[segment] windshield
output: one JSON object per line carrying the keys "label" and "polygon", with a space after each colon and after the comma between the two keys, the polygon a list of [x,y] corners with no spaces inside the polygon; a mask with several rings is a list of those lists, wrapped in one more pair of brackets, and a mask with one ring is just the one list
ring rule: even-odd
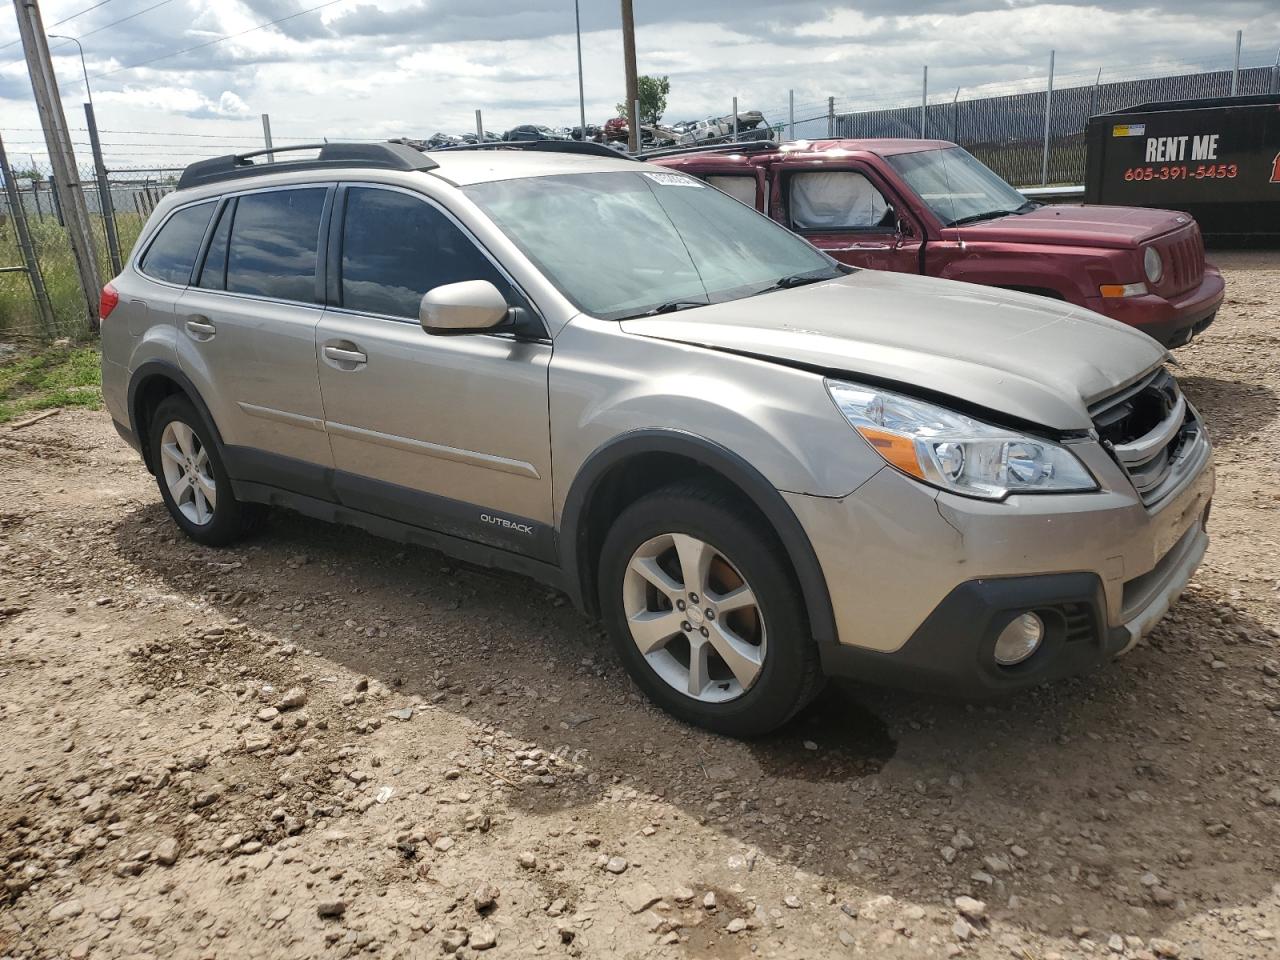
{"label": "windshield", "polygon": [[768,219],[699,180],[674,172],[640,171],[564,175],[488,182],[462,189],[580,310],[603,319],[616,319],[734,299],[808,279],[842,275],[834,261]]}
{"label": "windshield", "polygon": [[940,149],[893,155],[886,159],[890,163],[945,225],[951,226],[1025,211],[1034,207],[1026,198],[963,148],[951,147]]}

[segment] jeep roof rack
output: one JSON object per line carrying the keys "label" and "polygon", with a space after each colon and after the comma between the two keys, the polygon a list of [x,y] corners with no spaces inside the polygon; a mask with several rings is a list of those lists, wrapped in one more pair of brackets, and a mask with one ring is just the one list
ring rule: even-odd
{"label": "jeep roof rack", "polygon": [[482,143],[456,145],[436,149],[431,152],[448,152],[464,150],[494,150],[511,149],[541,152],[555,152],[606,157],[614,159],[637,159],[629,154],[614,150],[604,145],[590,141],[560,140],[531,140],[527,141],[490,141]]}
{"label": "jeep roof rack", "polygon": [[[178,189],[224,181],[285,172],[325,169],[337,167],[362,167],[406,171],[426,171],[438,167],[438,162],[413,147],[398,143],[365,143],[336,142],[277,147],[221,156],[191,164],[185,169],[178,182]],[[313,159],[298,160],[286,159],[273,162],[255,162],[252,158],[292,152],[318,149],[318,155]]]}
{"label": "jeep roof rack", "polygon": [[721,143],[706,145],[679,146],[646,151],[643,155],[644,159],[708,153],[754,153],[777,150],[780,144],[770,139],[755,140]]}

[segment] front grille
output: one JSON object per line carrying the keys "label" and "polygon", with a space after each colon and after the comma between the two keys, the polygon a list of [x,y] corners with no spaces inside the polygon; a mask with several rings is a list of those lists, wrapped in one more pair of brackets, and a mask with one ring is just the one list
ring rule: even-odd
{"label": "front grille", "polygon": [[1153,507],[1175,490],[1200,457],[1204,443],[1202,428],[1193,410],[1186,402],[1175,379],[1162,368],[1137,383],[1093,405],[1090,413],[1100,440],[1127,475],[1145,505]]}
{"label": "front grille", "polygon": [[1205,265],[1203,241],[1197,226],[1193,224],[1162,241],[1157,241],[1157,248],[1165,260],[1166,273],[1158,287],[1171,296],[1197,288],[1203,280]]}

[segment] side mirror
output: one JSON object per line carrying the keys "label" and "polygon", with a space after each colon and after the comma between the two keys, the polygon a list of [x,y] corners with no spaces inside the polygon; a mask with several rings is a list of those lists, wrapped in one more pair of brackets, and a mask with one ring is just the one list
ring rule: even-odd
{"label": "side mirror", "polygon": [[489,330],[508,320],[510,308],[503,295],[491,282],[484,280],[472,280],[438,286],[424,294],[420,303],[419,318],[421,326],[429,334],[439,335],[460,334]]}
{"label": "side mirror", "polygon": [[909,239],[914,237],[914,229],[910,222],[900,217],[895,220],[896,231],[899,236],[904,239]]}

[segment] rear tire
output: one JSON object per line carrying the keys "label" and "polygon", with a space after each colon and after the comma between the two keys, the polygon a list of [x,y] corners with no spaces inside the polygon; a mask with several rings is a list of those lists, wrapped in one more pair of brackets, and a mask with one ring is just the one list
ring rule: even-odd
{"label": "rear tire", "polygon": [[150,452],[162,498],[172,518],[187,536],[199,543],[210,546],[224,546],[239,540],[255,526],[263,514],[263,508],[257,504],[242,503],[236,499],[212,428],[186,396],[172,394],[159,404],[150,422]]}
{"label": "rear tire", "polygon": [[599,601],[608,633],[630,675],[653,702],[680,719],[731,737],[750,737],[768,733],[785,723],[818,694],[824,681],[800,595],[782,547],[763,519],[726,493],[696,483],[678,483],[637,500],[619,515],[606,537],[599,565]]}

